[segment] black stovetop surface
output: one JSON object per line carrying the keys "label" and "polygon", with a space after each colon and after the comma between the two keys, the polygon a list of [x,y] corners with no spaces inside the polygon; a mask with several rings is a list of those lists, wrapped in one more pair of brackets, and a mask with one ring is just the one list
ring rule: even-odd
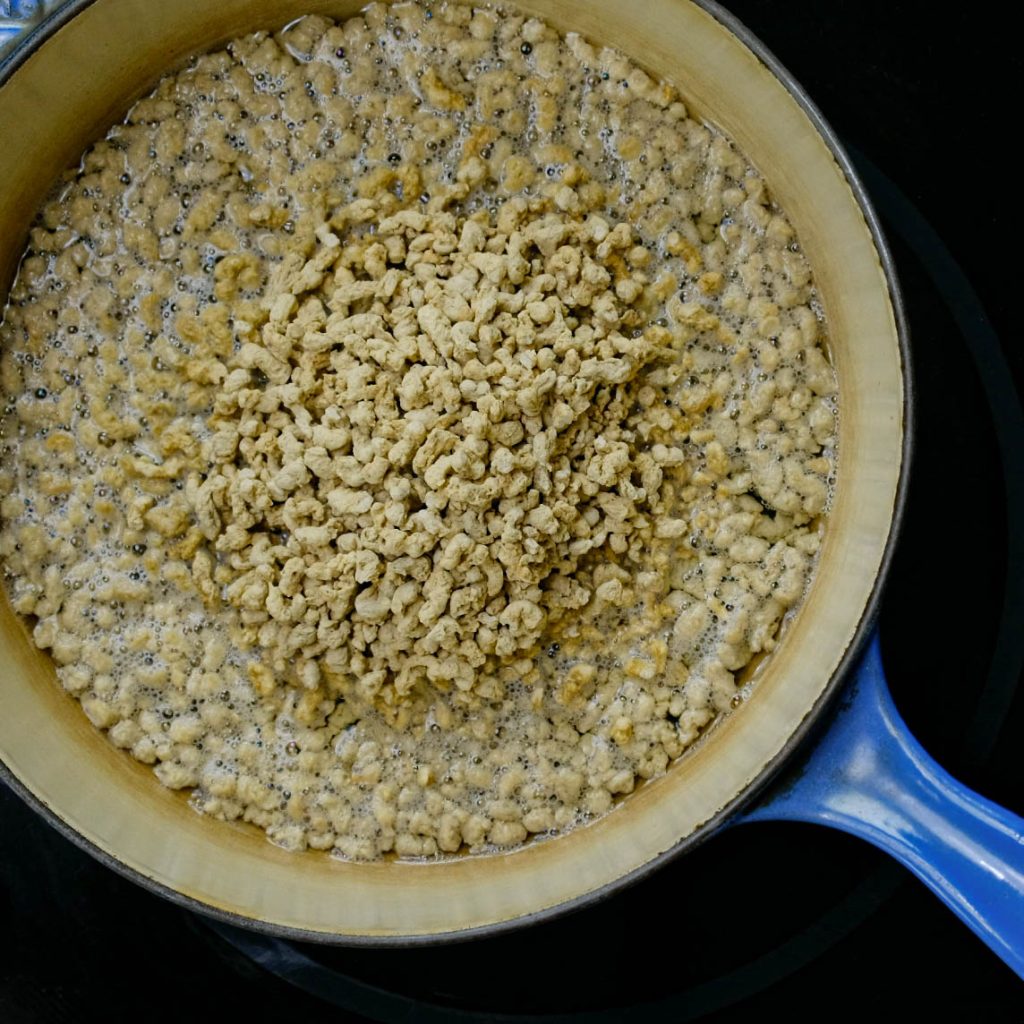
{"label": "black stovetop surface", "polygon": [[[795,1021],[914,1014],[940,1021],[1022,1021],[1022,987],[1007,968],[900,868],[858,840],[809,825],[759,825],[721,835],[623,894],[564,919],[494,939],[428,950],[372,951],[289,946],[209,923],[140,889],[104,868],[44,824],[12,794],[0,787],[0,1020],[41,1022],[205,1017],[321,1021],[545,1020],[744,1021],[775,1012]],[[882,216],[905,292],[919,401],[917,443],[906,519],[881,614],[884,658],[897,705],[923,744],[962,780],[1018,811],[1024,809],[1024,687],[1019,687],[1024,607],[1015,581],[1024,581],[1024,440],[1020,410],[1024,351],[1017,321],[1020,218],[1009,128],[1018,122],[1009,102],[1021,79],[1021,57],[993,4],[946,9],[913,3],[730,0],[726,6],[760,36],[805,87],[850,149]]]}

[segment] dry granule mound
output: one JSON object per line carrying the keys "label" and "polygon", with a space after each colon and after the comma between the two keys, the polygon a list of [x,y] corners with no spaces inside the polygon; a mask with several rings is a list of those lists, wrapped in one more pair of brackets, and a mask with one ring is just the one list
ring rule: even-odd
{"label": "dry granule mound", "polygon": [[[649,251],[635,242],[631,228],[584,210],[576,192],[566,186],[555,201],[517,197],[492,210],[455,213],[469,188],[459,185],[418,208],[403,207],[390,193],[346,204],[275,269],[264,296],[265,324],[234,323],[239,345],[231,357],[208,370],[220,385],[203,452],[209,471],[191,475],[186,492],[209,546],[196,552],[192,576],[210,603],[223,597],[239,611],[245,635],[267,653],[270,670],[312,690],[325,686],[391,706],[422,682],[500,700],[508,680],[568,612],[617,600],[622,583],[615,575],[590,588],[576,579],[581,560],[639,555],[652,539],[680,536],[686,523],[667,517],[662,474],[683,461],[682,450],[667,443],[666,390],[681,373],[668,329],[647,321]],[[228,266],[243,275],[244,256]]]}

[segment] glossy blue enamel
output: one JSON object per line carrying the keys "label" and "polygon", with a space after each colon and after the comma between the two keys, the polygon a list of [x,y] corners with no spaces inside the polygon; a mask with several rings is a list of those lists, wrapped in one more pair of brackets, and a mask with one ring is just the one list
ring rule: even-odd
{"label": "glossy blue enamel", "polygon": [[0,0],[0,59],[4,56],[6,51],[12,48],[19,35],[41,21],[45,15],[59,6],[60,0]]}
{"label": "glossy blue enamel", "polygon": [[737,821],[792,820],[824,824],[862,837],[895,857],[923,881],[1022,978],[1024,974],[1024,821],[957,782],[931,758],[909,732],[895,708],[886,683],[876,634],[841,698],[840,706],[827,730],[803,759],[752,809]]}
{"label": "glossy blue enamel", "polygon": [[[1020,975],[1024,978],[1024,820],[967,789],[937,765],[910,734],[892,703],[885,680],[876,634],[847,688],[828,728],[768,792],[752,809],[731,819],[736,824],[770,820],[792,820],[825,824],[864,838],[897,858],[927,885]],[[17,38],[29,33],[46,15],[58,9],[64,0],[0,0],[0,63],[4,60]]]}

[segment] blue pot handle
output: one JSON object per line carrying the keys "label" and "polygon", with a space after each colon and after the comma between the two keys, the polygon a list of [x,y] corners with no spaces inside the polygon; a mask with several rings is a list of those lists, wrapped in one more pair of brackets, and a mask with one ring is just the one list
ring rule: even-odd
{"label": "blue pot handle", "polygon": [[943,770],[911,735],[894,707],[884,676],[877,632],[843,696],[833,722],[801,764],[772,788],[756,806],[739,817],[739,822],[794,820],[824,824],[857,835],[890,854],[908,868],[985,941],[1020,977],[1024,978],[1024,820],[966,788]]}

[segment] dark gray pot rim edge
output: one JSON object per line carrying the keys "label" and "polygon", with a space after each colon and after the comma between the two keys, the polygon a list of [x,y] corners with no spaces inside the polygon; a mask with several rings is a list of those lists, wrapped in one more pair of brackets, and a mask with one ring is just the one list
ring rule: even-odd
{"label": "dark gray pot rim edge", "polygon": [[[795,78],[746,26],[713,0],[691,0],[740,40],[781,82],[822,137],[850,187],[868,227],[885,276],[897,330],[903,383],[903,428],[902,459],[890,530],[874,585],[852,639],[831,678],[808,713],[775,757],[765,763],[756,779],[697,829],[641,866],[600,887],[562,903],[507,920],[454,931],[416,935],[351,936],[280,925],[228,911],[183,894],[129,866],[81,834],[32,792],[0,760],[0,778],[57,831],[109,868],[179,906],[238,927],[251,929],[279,938],[330,945],[385,948],[406,948],[490,937],[558,917],[602,901],[645,879],[664,865],[711,838],[762,793],[808,736],[817,728],[865,646],[878,615],[881,597],[904,519],[913,449],[915,395],[906,314],[893,260],[869,196],[833,129]],[[96,0],[72,0],[26,31],[0,62],[0,88],[42,44]]]}

